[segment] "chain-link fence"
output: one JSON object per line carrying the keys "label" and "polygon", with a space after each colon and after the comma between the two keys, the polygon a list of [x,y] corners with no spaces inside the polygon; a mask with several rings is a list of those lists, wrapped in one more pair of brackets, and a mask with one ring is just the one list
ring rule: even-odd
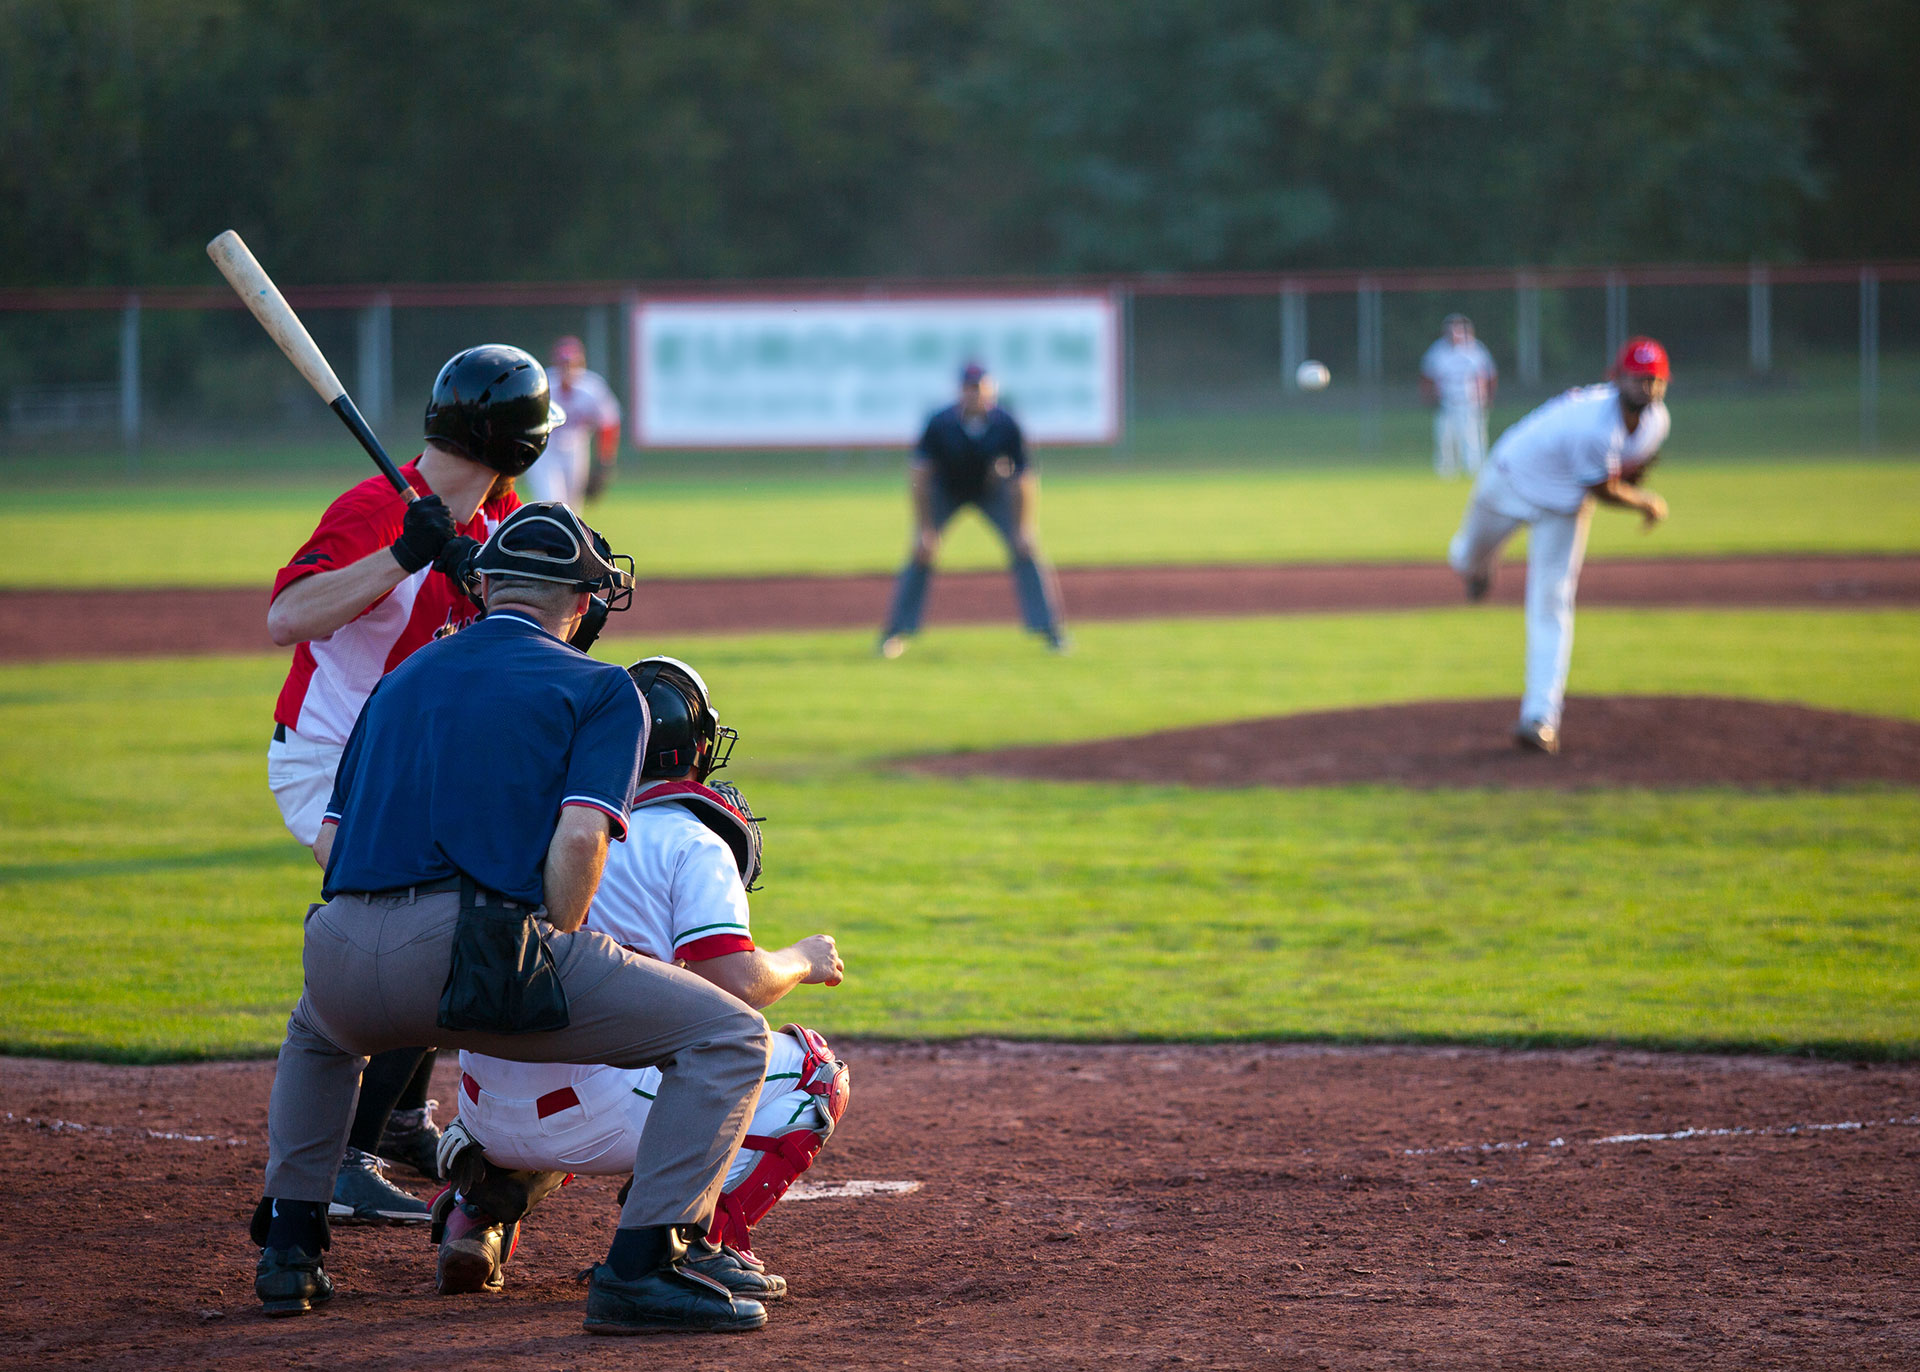
{"label": "chain-link fence", "polygon": [[[1114,456],[1145,450],[1186,460],[1417,458],[1427,444],[1418,362],[1448,313],[1468,314],[1501,370],[1495,428],[1561,387],[1596,380],[1630,332],[1659,336],[1674,359],[1678,440],[1733,457],[1864,451],[1920,452],[1920,264],[1818,266],[1509,273],[1174,277],[1071,283],[1115,292],[1125,320],[1127,437]],[[0,460],[18,474],[44,454],[110,455],[129,471],[205,444],[270,450],[338,439],[336,423],[231,295],[208,291],[0,292]],[[513,341],[543,357],[559,334],[581,335],[591,364],[627,393],[626,312],[647,287],[620,285],[340,288],[291,292],[296,307],[367,415],[397,450],[410,447],[433,375],[446,356],[477,341]],[[847,296],[912,295],[928,283],[813,283]],[[1292,378],[1308,358],[1327,364],[1334,382],[1318,394],[1299,391]],[[729,283],[722,292],[739,299],[791,289],[791,283]],[[983,283],[981,293],[1059,283]],[[1682,401],[1710,420],[1688,421]]]}

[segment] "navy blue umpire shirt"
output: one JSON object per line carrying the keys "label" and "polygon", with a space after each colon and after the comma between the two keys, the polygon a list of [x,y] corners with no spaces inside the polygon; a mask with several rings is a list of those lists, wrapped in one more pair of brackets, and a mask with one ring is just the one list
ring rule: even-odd
{"label": "navy blue umpire shirt", "polygon": [[932,414],[914,452],[932,464],[937,478],[953,498],[960,500],[978,500],[984,493],[989,475],[997,469],[1002,476],[1013,476],[1028,470],[1028,458],[1021,429],[1011,415],[996,405],[970,424],[962,415],[958,402]]}
{"label": "navy blue umpire shirt", "polygon": [[610,815],[614,839],[623,839],[649,720],[645,705],[627,671],[571,648],[523,614],[501,610],[420,649],[380,682],[361,712],[344,751],[325,818],[339,821],[323,887],[324,897],[423,884],[463,874],[485,889],[534,905],[543,904],[543,867],[564,805],[587,804]]}

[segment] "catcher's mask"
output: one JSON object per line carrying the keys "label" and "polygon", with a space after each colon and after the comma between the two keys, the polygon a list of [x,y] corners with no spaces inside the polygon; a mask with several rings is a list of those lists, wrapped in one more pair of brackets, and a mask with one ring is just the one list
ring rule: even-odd
{"label": "catcher's mask", "polygon": [[544,453],[551,431],[565,422],[564,410],[552,401],[547,375],[537,360],[521,349],[494,343],[465,350],[448,360],[437,376],[425,414],[424,435],[510,478],[526,471]]}
{"label": "catcher's mask", "polygon": [[494,576],[555,583],[591,593],[593,601],[569,642],[584,650],[597,638],[610,612],[624,610],[631,604],[634,582],[632,557],[613,553],[605,538],[587,526],[573,510],[560,501],[524,504],[505,519],[473,557],[467,573],[477,577]]}
{"label": "catcher's mask", "polygon": [[636,662],[627,669],[649,709],[651,728],[640,775],[643,779],[674,776],[692,767],[694,781],[704,782],[710,774],[726,766],[738,736],[737,731],[720,725],[705,682],[691,666],[673,657],[655,656]]}

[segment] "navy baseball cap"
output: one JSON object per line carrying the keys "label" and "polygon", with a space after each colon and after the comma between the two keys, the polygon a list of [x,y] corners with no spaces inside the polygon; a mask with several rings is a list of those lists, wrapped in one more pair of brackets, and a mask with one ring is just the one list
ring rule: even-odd
{"label": "navy baseball cap", "polygon": [[986,368],[976,361],[969,361],[963,368],[960,375],[960,382],[962,386],[970,386],[977,385],[987,374]]}

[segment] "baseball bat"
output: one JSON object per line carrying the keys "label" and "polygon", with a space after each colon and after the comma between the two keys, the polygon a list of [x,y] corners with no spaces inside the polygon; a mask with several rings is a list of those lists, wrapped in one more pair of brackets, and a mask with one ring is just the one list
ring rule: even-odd
{"label": "baseball bat", "polygon": [[335,412],[399,494],[411,503],[417,496],[376,437],[308,331],[236,231],[227,230],[207,244],[208,255],[263,328],[328,406]]}

